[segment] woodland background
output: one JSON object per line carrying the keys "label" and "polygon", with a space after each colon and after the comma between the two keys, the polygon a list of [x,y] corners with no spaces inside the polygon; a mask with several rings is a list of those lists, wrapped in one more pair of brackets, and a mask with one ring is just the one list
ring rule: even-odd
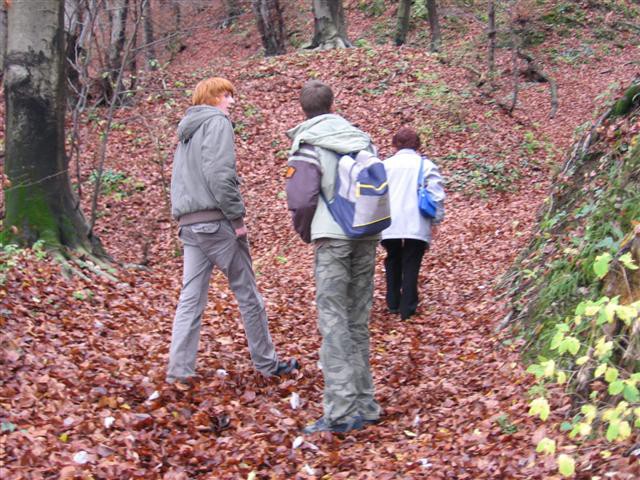
{"label": "woodland background", "polygon": [[[488,1],[446,0],[437,2],[441,38],[434,43],[426,4],[414,1],[404,42],[398,42],[397,16],[401,1],[345,0],[343,4],[348,49],[307,49],[316,37],[311,2],[90,0],[95,16],[79,17],[74,31],[67,14],[68,40],[92,23],[92,42],[68,55],[69,90],[65,138],[69,177],[88,223],[110,260],[72,251],[61,257],[37,242],[29,248],[2,243],[0,290],[0,475],[4,478],[357,478],[361,479],[430,478],[560,478],[556,457],[536,453],[536,445],[574,415],[576,404],[561,386],[549,387],[553,416],[545,423],[527,413],[537,385],[521,355],[537,325],[504,329],[512,306],[499,282],[537,230],[538,214],[573,144],[605,112],[639,73],[638,1],[496,1],[495,67],[488,61]],[[289,143],[284,132],[304,119],[297,102],[300,87],[311,77],[328,82],[336,93],[336,110],[372,136],[383,158],[391,154],[391,137],[398,127],[409,124],[420,132],[425,152],[437,162],[447,180],[447,218],[424,261],[421,277],[422,301],[415,319],[403,322],[385,312],[382,250],[378,258],[372,319],[372,365],[385,421],[347,437],[323,435],[299,439],[299,429],[321,415],[322,375],[317,366],[320,339],[315,322],[312,248],[302,243],[291,229],[284,191],[284,173]],[[167,194],[177,124],[189,104],[191,89],[201,79],[212,75],[228,77],[238,89],[232,116],[255,271],[269,313],[271,331],[281,357],[299,357],[303,367],[295,379],[264,379],[251,368],[236,304],[221,274],[214,275],[204,321],[198,367],[201,380],[186,390],[164,384],[172,319],[181,284],[181,254]],[[557,450],[576,458],[576,478],[638,478],[637,430],[623,442],[608,443],[597,435],[574,441],[557,437]],[[266,57],[254,3],[281,11],[284,53]],[[634,116],[615,139],[637,137],[639,123]],[[2,167],[1,210],[12,184]],[[557,112],[551,101],[552,84],[557,90]]]}

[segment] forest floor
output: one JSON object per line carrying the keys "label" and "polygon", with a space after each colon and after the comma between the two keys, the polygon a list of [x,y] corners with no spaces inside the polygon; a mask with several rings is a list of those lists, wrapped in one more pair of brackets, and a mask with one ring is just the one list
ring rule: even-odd
{"label": "forest floor", "polygon": [[[516,110],[511,117],[492,100],[509,99],[511,73],[510,52],[499,50],[497,90],[488,96],[475,86],[469,64],[479,69],[481,26],[445,40],[443,56],[430,55],[417,37],[401,48],[376,44],[371,20],[350,3],[351,37],[363,39],[355,50],[321,52],[293,51],[284,56],[264,59],[249,12],[229,28],[200,30],[174,62],[149,76],[131,106],[118,110],[107,153],[105,183],[96,230],[108,252],[122,265],[116,269],[117,283],[93,274],[89,280],[63,278],[56,262],[37,252],[16,253],[0,287],[0,421],[0,477],[5,478],[271,478],[433,479],[557,478],[555,460],[534,453],[537,440],[553,432],[571,411],[570,401],[559,389],[553,396],[554,416],[544,424],[527,413],[533,379],[518,353],[523,341],[495,330],[507,312],[496,283],[529,237],[554,172],[572,143],[576,128],[594,119],[599,105],[612,97],[638,73],[639,50],[628,42],[589,43],[578,35],[551,39],[557,57],[538,49],[546,68],[558,82],[559,110],[551,119],[548,84],[523,82]],[[284,173],[289,142],[284,132],[304,119],[296,101],[301,86],[309,77],[327,81],[336,91],[336,110],[372,136],[383,158],[391,154],[391,138],[396,128],[408,123],[418,129],[425,143],[423,151],[437,162],[448,182],[447,217],[424,261],[420,279],[422,300],[416,316],[405,322],[385,311],[383,253],[379,250],[371,324],[371,362],[384,422],[346,436],[318,434],[300,439],[300,428],[321,416],[322,375],[318,367],[318,348],[311,247],[302,243],[292,230],[284,196]],[[271,334],[282,358],[297,357],[303,366],[296,376],[280,380],[263,378],[252,369],[236,304],[221,274],[213,274],[197,366],[200,379],[189,389],[164,384],[173,315],[181,284],[181,259],[175,223],[168,217],[166,183],[170,177],[176,125],[189,103],[189,88],[208,75],[226,76],[239,90],[231,115],[235,124],[238,160],[255,268],[269,314]],[[613,455],[603,460],[593,440],[575,450],[560,443],[557,450],[577,457],[577,478],[636,478],[631,458],[622,456],[629,444],[607,446]],[[84,212],[90,212],[91,173],[102,124],[99,110],[84,121],[81,175]]]}

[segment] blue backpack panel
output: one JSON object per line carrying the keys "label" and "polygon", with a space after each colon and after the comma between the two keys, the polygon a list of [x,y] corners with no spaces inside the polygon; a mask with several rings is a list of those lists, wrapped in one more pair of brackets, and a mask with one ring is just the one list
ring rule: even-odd
{"label": "blue backpack panel", "polygon": [[371,153],[364,151],[360,151],[355,154],[343,155],[338,161],[333,200],[325,200],[334,219],[341,227],[347,236],[351,238],[358,238],[375,235],[390,226],[391,222],[387,176],[383,163]]}

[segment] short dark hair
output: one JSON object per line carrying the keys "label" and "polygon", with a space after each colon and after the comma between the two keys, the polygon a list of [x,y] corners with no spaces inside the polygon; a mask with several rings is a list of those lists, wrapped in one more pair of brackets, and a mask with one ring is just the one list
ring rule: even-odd
{"label": "short dark hair", "polygon": [[330,113],[333,102],[334,95],[330,87],[319,80],[310,80],[302,87],[300,95],[300,104],[307,118],[311,118],[325,114]]}
{"label": "short dark hair", "polygon": [[407,148],[415,150],[419,149],[421,144],[420,139],[416,131],[409,127],[401,127],[398,131],[394,136],[392,140],[392,146],[398,150],[402,149]]}

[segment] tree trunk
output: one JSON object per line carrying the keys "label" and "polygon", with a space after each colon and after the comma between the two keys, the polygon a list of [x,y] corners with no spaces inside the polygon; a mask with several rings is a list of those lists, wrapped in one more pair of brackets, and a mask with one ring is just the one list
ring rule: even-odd
{"label": "tree trunk", "polygon": [[109,12],[111,31],[107,62],[107,68],[103,80],[103,91],[105,103],[112,97],[114,91],[119,91],[123,89],[122,84],[116,85],[116,80],[122,60],[122,53],[126,39],[125,35],[127,18],[129,7],[129,0],[110,0],[109,7]]}
{"label": "tree trunk", "polygon": [[154,43],[154,34],[152,18],[151,0],[143,0],[142,9],[142,14],[144,18],[144,39],[146,59],[147,60],[146,64],[148,69],[153,70],[157,69],[158,66]]}
{"label": "tree trunk", "polygon": [[412,0],[400,0],[398,5],[397,20],[397,25],[395,37],[395,43],[397,47],[405,43],[407,34],[409,27],[410,16],[411,6]]}
{"label": "tree trunk", "polygon": [[181,39],[182,17],[180,2],[182,0],[163,0],[162,8],[170,8],[174,19],[174,31],[167,37],[168,41],[165,47],[170,53],[170,60],[173,60],[174,56],[185,48]]}
{"label": "tree trunk", "polygon": [[8,37],[5,86],[6,110],[6,173],[11,185],[5,189],[6,211],[5,236],[24,244],[29,245],[40,239],[52,246],[65,245],[74,248],[91,248],[88,228],[77,199],[72,190],[68,174],[68,162],[64,149],[65,92],[64,5],[64,0],[12,0],[8,12]]}
{"label": "tree trunk", "polygon": [[491,76],[495,71],[495,58],[496,42],[496,38],[495,9],[495,4],[494,0],[489,0],[488,11],[488,37],[489,41],[488,50],[488,62],[489,72]]}
{"label": "tree trunk", "polygon": [[223,22],[221,27],[226,28],[232,24],[242,13],[242,8],[238,0],[225,0],[226,11],[227,17]]}
{"label": "tree trunk", "polygon": [[256,17],[258,28],[261,35],[263,45],[265,49],[265,56],[270,56],[284,54],[286,50],[285,43],[285,35],[284,24],[281,7],[278,0],[253,0],[252,3],[254,13]]}
{"label": "tree trunk", "polygon": [[440,49],[442,41],[441,36],[437,6],[436,0],[425,0],[428,13],[430,27],[431,37],[431,44],[430,48],[431,52],[438,52]]}
{"label": "tree trunk", "polygon": [[66,48],[65,52],[67,63],[67,76],[72,93],[72,95],[77,96],[81,90],[80,79],[80,67],[81,59],[84,53],[79,43],[80,36],[82,31],[81,14],[79,0],[65,0],[64,5],[64,27],[66,43]]}
{"label": "tree trunk", "polygon": [[128,6],[134,15],[130,18],[133,22],[133,33],[130,32],[131,38],[131,50],[126,56],[121,54],[123,56],[122,61],[125,62],[125,70],[131,72],[129,85],[126,87],[122,81],[122,90],[127,90],[131,93],[135,89],[137,82],[137,70],[138,68],[136,51],[138,50],[138,35],[139,27],[143,19],[142,14],[142,9],[147,0],[130,0],[133,4]]}
{"label": "tree trunk", "polygon": [[0,79],[3,75],[4,71],[5,59],[7,47],[7,16],[6,5],[4,1],[0,6]]}
{"label": "tree trunk", "polygon": [[314,48],[324,50],[335,48],[345,48],[353,46],[347,37],[346,24],[342,0],[313,0],[314,24],[314,36],[310,48]]}
{"label": "tree trunk", "polygon": [[179,0],[171,0],[172,4],[172,7],[175,20],[175,31],[178,32],[181,30],[181,12]]}

